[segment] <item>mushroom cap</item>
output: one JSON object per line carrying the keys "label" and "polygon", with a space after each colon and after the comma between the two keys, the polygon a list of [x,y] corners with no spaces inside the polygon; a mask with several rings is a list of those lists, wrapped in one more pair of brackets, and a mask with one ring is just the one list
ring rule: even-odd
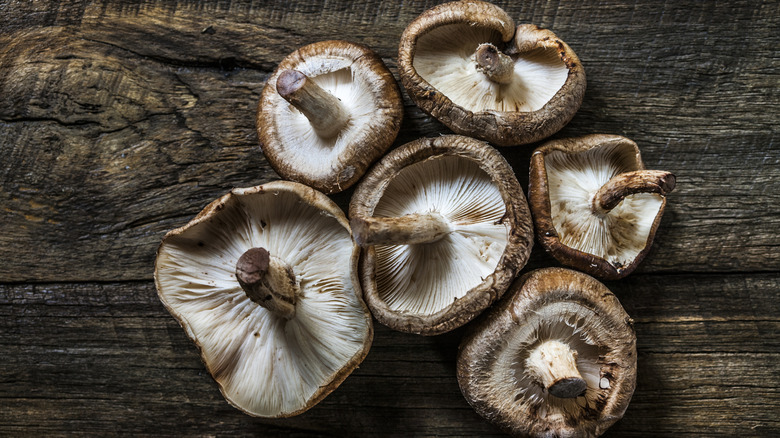
{"label": "mushroom cap", "polygon": [[[598,436],[623,416],[633,394],[636,383],[636,337],[631,320],[613,294],[602,284],[588,275],[564,268],[544,268],[525,274],[512,285],[504,298],[481,317],[470,330],[460,345],[457,362],[458,383],[466,399],[479,414],[513,435],[540,437],[562,436],[573,437]],[[526,360],[534,347],[545,340],[556,340],[566,343],[577,352],[576,365],[587,385],[584,395],[574,398],[558,398],[548,393],[532,379],[526,369]]]}
{"label": "mushroom cap", "polygon": [[581,137],[549,141],[534,151],[530,161],[529,202],[533,214],[538,241],[560,262],[605,280],[617,280],[633,272],[649,251],[666,204],[666,197],[657,193],[637,193],[626,196],[621,203],[604,215],[594,213],[591,206],[594,195],[599,188],[615,176],[623,173],[645,169],[638,146],[630,139],[616,135],[594,134]]}
{"label": "mushroom cap", "polygon": [[392,151],[371,169],[357,187],[350,203],[349,217],[394,217],[417,213],[439,213],[450,222],[451,232],[436,242],[410,245],[375,245],[364,248],[361,254],[360,277],[365,299],[374,316],[382,323],[396,330],[426,335],[440,334],[456,328],[471,320],[501,296],[519,271],[525,266],[533,245],[533,234],[529,210],[521,187],[508,163],[496,150],[484,142],[461,136],[450,135],[415,140]]}
{"label": "mushroom cap", "polygon": [[[348,223],[342,211],[324,195],[299,183],[279,181],[255,187],[235,189],[210,204],[188,224],[166,234],[157,252],[155,280],[160,300],[199,348],[202,359],[227,401],[247,414],[265,417],[288,417],[307,410],[336,388],[362,361],[369,349],[373,335],[371,316],[361,298],[355,270],[359,251],[351,240]],[[246,250],[261,246],[293,268],[300,290],[294,317],[288,320],[275,315],[248,298],[236,278],[236,262]]]}
{"label": "mushroom cap", "polygon": [[[574,51],[553,33],[530,24],[515,27],[514,22],[500,7],[480,1],[457,1],[438,5],[424,12],[409,25],[402,35],[398,58],[399,72],[404,87],[417,105],[457,133],[486,140],[496,145],[505,146],[531,143],[552,135],[570,121],[582,103],[586,86],[584,69]],[[473,56],[478,45],[491,42],[514,60],[513,80],[508,85],[493,82],[477,69]]]}
{"label": "mushroom cap", "polygon": [[[401,126],[403,107],[397,83],[380,58],[369,47],[345,41],[322,41],[299,48],[283,60],[269,78],[262,91],[257,114],[257,130],[262,150],[273,169],[284,178],[300,182],[326,193],[339,192],[354,184],[365,172],[392,144]],[[340,100],[351,115],[345,129],[333,138],[321,138],[306,117],[277,93],[277,78],[285,70],[295,70],[305,74],[308,78]]]}

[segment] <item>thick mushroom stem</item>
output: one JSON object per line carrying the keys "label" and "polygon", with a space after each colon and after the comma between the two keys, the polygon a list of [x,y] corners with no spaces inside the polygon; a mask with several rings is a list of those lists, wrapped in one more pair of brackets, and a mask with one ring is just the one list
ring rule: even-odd
{"label": "thick mushroom stem", "polygon": [[285,70],[277,77],[276,88],[280,96],[286,100],[305,115],[318,135],[324,138],[331,138],[337,135],[342,130],[349,120],[350,114],[340,100],[328,91],[322,88],[304,74],[296,70]]}
{"label": "thick mushroom stem", "polygon": [[537,383],[546,389],[551,395],[561,398],[575,398],[582,394],[588,386],[576,367],[577,353],[564,343],[556,340],[550,340],[542,343],[533,350],[525,361],[526,371]]}
{"label": "thick mushroom stem", "polygon": [[515,64],[511,57],[498,50],[496,46],[490,43],[483,43],[478,46],[475,53],[475,58],[478,68],[492,81],[501,84],[506,84],[511,83],[513,77]]}
{"label": "thick mushroom stem", "polygon": [[350,223],[353,239],[359,246],[384,245],[403,245],[435,242],[447,235],[451,230],[450,222],[440,214],[435,212],[411,214],[399,217],[363,217],[353,218]]}
{"label": "thick mushroom stem", "polygon": [[253,248],[246,251],[239,259],[236,265],[236,278],[248,297],[253,301],[278,316],[289,320],[294,316],[296,299],[299,291],[294,274],[291,267],[279,258],[270,255],[265,248]]}
{"label": "thick mushroom stem", "polygon": [[670,172],[654,170],[637,170],[639,171],[628,172],[617,175],[601,186],[594,196],[592,202],[592,211],[596,214],[605,215],[619,204],[626,196],[637,193],[656,193],[664,196],[669,193],[674,189],[676,182],[675,176]]}

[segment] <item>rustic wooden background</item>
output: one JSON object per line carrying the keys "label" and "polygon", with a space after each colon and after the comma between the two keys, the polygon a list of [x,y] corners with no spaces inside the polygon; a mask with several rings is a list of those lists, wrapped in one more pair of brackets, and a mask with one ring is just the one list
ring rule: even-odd
{"label": "rustic wooden background", "polygon": [[[234,186],[251,186],[277,178],[258,149],[254,123],[255,106],[266,77],[284,56],[300,46],[323,39],[348,39],[374,47],[397,77],[396,50],[404,26],[435,1],[221,1],[217,2],[5,0],[0,2],[0,364],[0,435],[145,435],[382,436],[487,436],[501,433],[474,413],[460,394],[455,378],[455,354],[463,330],[432,338],[397,333],[377,324],[375,342],[365,362],[342,386],[311,411],[289,420],[252,419],[227,405],[201,363],[196,349],[158,301],[152,279],[155,250],[164,232],[187,222],[205,205]],[[513,18],[551,29],[577,52],[587,70],[588,88],[580,112],[556,137],[608,132],[628,136],[639,144],[648,167],[675,172],[678,181],[651,254],[637,272],[623,281],[608,283],[636,322],[639,356],[638,388],[626,415],[607,436],[778,436],[780,429],[780,155],[777,133],[780,86],[780,6],[777,1],[704,1],[530,0],[498,2]],[[405,95],[406,118],[396,144],[449,131],[419,111]],[[530,147],[501,148],[526,187]],[[556,265],[537,245],[528,268]],[[333,197],[344,208],[349,192]]]}

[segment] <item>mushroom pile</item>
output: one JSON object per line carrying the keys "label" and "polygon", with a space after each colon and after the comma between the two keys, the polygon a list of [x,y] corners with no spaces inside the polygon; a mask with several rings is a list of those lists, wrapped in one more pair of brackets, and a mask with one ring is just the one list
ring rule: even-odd
{"label": "mushroom pile", "polygon": [[[345,41],[322,41],[302,47],[283,59],[264,86],[256,115],[258,138],[267,161],[285,180],[229,192],[209,205],[189,223],[166,234],[157,252],[155,280],[160,299],[199,348],[203,361],[229,403],[252,416],[285,417],[305,412],[332,391],[365,359],[373,338],[372,316],[391,329],[422,335],[438,335],[470,323],[458,352],[457,379],[464,396],[480,415],[516,436],[598,436],[623,416],[634,390],[636,379],[636,338],[632,321],[613,294],[593,276],[612,281],[630,275],[648,253],[676,178],[670,172],[646,170],[636,143],[622,136],[599,134],[549,141],[532,152],[527,199],[512,167],[495,147],[528,144],[550,137],[573,118],[585,93],[585,70],[573,50],[551,32],[529,24],[517,25],[501,8],[481,1],[463,0],[434,6],[408,24],[398,50],[398,73],[409,97],[422,109],[458,134],[416,139],[388,152],[401,126],[403,107],[397,82],[379,57],[366,46]],[[517,278],[529,258],[535,238],[560,263],[583,272],[562,268],[538,269]],[[327,196],[356,185],[349,203],[349,217]]]}

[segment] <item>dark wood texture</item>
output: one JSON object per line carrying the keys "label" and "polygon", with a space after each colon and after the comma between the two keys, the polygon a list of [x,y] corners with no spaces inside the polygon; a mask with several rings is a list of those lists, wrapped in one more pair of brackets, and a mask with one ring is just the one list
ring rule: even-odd
{"label": "dark wood texture", "polygon": [[[151,279],[156,248],[164,232],[185,223],[209,202],[235,186],[251,186],[277,178],[258,149],[254,123],[255,108],[266,77],[286,54],[305,44],[326,39],[347,39],[373,47],[397,77],[396,52],[401,32],[414,17],[437,2],[222,1],[218,2],[20,1],[0,1],[0,239],[0,435],[164,435],[363,436],[488,436],[500,433],[474,413],[458,392],[454,361],[462,330],[431,338],[401,334],[377,325],[375,343],[364,364],[322,403],[300,417],[267,421],[245,416],[225,403],[184,333],[159,303]],[[601,133],[623,134],[639,143],[647,168],[671,171],[678,177],[652,251],[637,272],[623,281],[609,283],[636,322],[639,356],[639,386],[626,415],[607,436],[776,436],[780,434],[780,158],[776,127],[780,121],[780,3],[776,1],[605,1],[497,1],[513,18],[551,29],[575,50],[585,67],[589,83],[581,110],[556,137]],[[450,131],[417,109],[404,94],[406,114],[396,145]],[[501,149],[526,187],[530,147]],[[528,268],[556,264],[537,247]],[[350,191],[332,197],[344,208]]]}

